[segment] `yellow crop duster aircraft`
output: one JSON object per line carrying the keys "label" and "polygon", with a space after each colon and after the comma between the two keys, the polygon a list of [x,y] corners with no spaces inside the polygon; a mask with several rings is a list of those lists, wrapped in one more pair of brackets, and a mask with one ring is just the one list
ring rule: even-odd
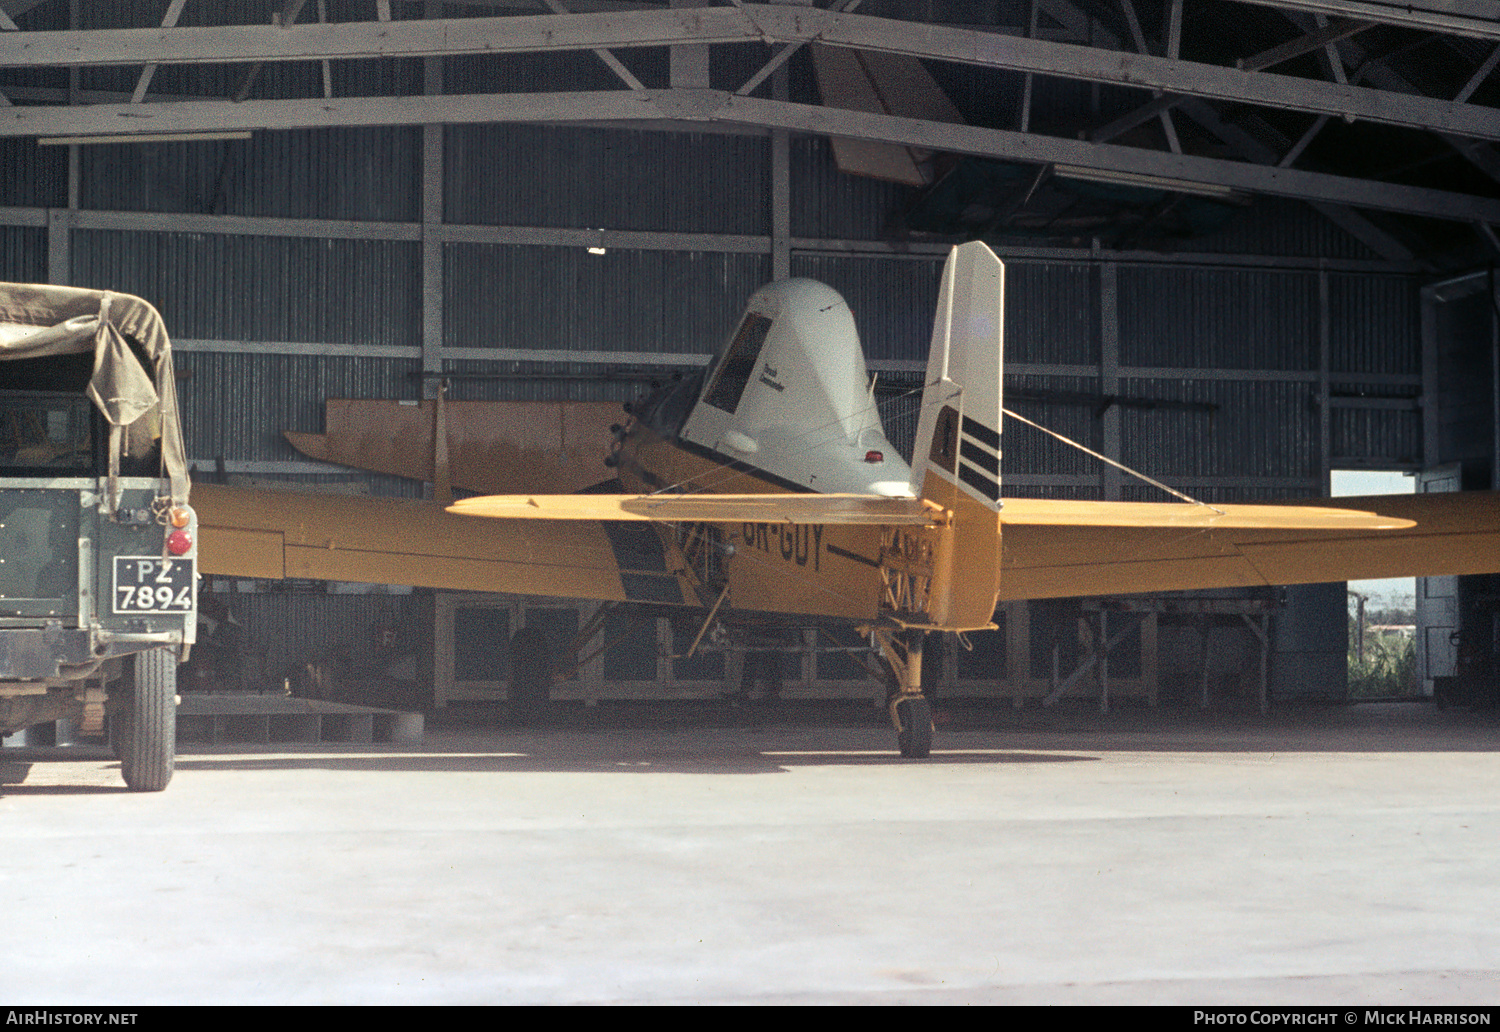
{"label": "yellow crop duster aircraft", "polygon": [[[328,434],[288,436],[312,457],[419,477],[487,493],[440,508],[431,502],[339,497],[196,486],[201,565],[205,573],[378,582],[706,609],[705,621],[774,617],[849,623],[871,636],[887,668],[891,716],[903,756],[927,756],[933,727],[920,681],[922,643],[927,632],[987,629],[1000,600],[1500,571],[1500,496],[1465,494],[1360,500],[1347,507],[1108,502],[1001,498],[1004,265],[983,243],[955,247],[944,269],[912,463],[906,464],[884,435],[851,312],[833,289],[805,279],[776,282],[759,290],[715,363],[628,406],[629,423],[606,428],[604,406],[550,403],[330,403]],[[357,413],[373,404],[384,431],[357,428]],[[600,457],[616,476],[597,484]]]}

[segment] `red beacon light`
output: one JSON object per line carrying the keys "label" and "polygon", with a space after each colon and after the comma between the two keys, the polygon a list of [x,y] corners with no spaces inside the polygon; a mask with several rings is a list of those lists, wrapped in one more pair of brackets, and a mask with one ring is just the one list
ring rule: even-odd
{"label": "red beacon light", "polygon": [[167,551],[174,556],[180,556],[185,554],[193,548],[193,539],[190,533],[184,529],[178,529],[169,534],[166,540]]}
{"label": "red beacon light", "polygon": [[883,451],[871,449],[865,453],[864,461],[868,463],[879,463],[884,461]]}

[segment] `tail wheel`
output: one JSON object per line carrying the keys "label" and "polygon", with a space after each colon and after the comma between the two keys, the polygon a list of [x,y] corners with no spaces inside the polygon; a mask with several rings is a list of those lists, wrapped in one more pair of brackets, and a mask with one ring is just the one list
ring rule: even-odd
{"label": "tail wheel", "polygon": [[933,728],[930,704],[926,698],[902,699],[896,703],[896,717],[899,722],[898,733],[898,743],[901,756],[908,758],[926,758],[930,756],[933,736]]}
{"label": "tail wheel", "polygon": [[130,789],[143,792],[164,791],[173,776],[175,763],[176,697],[176,678],[177,666],[175,649],[164,648],[136,654],[133,658],[133,672],[127,682],[125,704],[116,711],[111,742],[120,759],[123,779]]}

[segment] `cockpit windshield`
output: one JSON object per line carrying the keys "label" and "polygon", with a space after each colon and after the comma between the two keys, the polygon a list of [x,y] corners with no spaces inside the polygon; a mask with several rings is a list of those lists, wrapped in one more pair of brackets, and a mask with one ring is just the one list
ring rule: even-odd
{"label": "cockpit windshield", "polygon": [[634,406],[633,411],[637,418],[649,426],[659,435],[672,440],[678,436],[702,388],[705,371],[700,370],[690,374],[682,375],[670,383],[656,389],[645,399]]}
{"label": "cockpit windshield", "polygon": [[714,377],[704,398],[706,403],[731,414],[736,412],[745,388],[755,371],[758,357],[771,327],[772,319],[754,312],[747,312],[738,330],[715,370]]}

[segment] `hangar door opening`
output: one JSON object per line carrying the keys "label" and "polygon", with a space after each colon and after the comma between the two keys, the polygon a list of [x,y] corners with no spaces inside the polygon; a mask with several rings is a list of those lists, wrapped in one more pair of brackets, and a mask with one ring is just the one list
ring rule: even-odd
{"label": "hangar door opening", "polygon": [[[1350,699],[1405,698],[1423,695],[1423,683],[1418,664],[1418,578],[1388,578],[1347,582],[1348,626],[1348,695]],[[1418,479],[1409,472],[1360,469],[1331,471],[1331,495],[1338,497],[1415,493]]]}
{"label": "hangar door opening", "polygon": [[[1434,678],[1453,678],[1457,673],[1458,634],[1460,626],[1459,580],[1456,575],[1418,578],[1415,607],[1417,654],[1416,672],[1420,694],[1434,695]],[[1417,481],[1420,493],[1451,492],[1461,490],[1461,464],[1454,463],[1418,473]]]}

